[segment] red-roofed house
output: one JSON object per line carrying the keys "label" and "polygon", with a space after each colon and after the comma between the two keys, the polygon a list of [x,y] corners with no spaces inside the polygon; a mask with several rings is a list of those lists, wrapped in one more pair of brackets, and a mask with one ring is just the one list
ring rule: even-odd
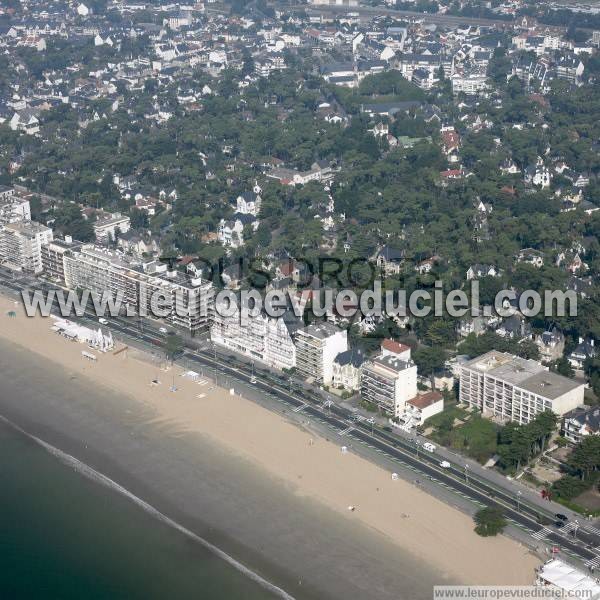
{"label": "red-roofed house", "polygon": [[402,419],[405,423],[411,422],[413,426],[421,426],[429,418],[442,412],[444,407],[443,395],[437,391],[431,391],[424,394],[419,395],[407,401],[404,415]]}
{"label": "red-roofed house", "polygon": [[411,348],[408,346],[395,341],[391,339],[384,339],[381,344],[381,356],[394,356],[402,360],[407,361],[411,360]]}

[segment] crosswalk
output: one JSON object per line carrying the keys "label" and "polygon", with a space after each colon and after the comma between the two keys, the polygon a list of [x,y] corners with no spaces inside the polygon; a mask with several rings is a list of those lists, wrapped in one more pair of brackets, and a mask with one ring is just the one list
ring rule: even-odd
{"label": "crosswalk", "polygon": [[533,538],[540,541],[548,537],[552,532],[551,530],[546,527],[543,527],[542,529],[532,535]]}
{"label": "crosswalk", "polygon": [[597,568],[600,564],[600,556],[596,556],[595,558],[589,560],[584,563],[586,567],[588,567]]}
{"label": "crosswalk", "polygon": [[338,432],[338,433],[340,436],[344,436],[351,432],[354,428],[354,426],[350,426],[345,429]]}
{"label": "crosswalk", "polygon": [[600,536],[600,529],[598,529],[594,527],[586,525],[584,529],[586,531],[595,535],[596,535]]}
{"label": "crosswalk", "polygon": [[578,524],[572,521],[572,522],[567,523],[563,528],[562,531],[564,533],[568,533],[578,528]]}
{"label": "crosswalk", "polygon": [[292,409],[292,412],[297,413],[298,413],[305,409],[308,405],[309,404],[304,403]]}

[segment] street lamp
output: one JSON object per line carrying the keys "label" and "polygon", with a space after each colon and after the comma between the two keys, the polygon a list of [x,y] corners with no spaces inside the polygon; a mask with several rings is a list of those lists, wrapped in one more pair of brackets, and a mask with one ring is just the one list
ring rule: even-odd
{"label": "street lamp", "polygon": [[523,493],[519,490],[518,489],[516,497],[517,507],[517,511],[520,512],[520,501],[522,494]]}
{"label": "street lamp", "polygon": [[465,464],[464,470],[465,472],[465,480],[467,484],[469,483],[468,476],[468,472],[470,468],[468,464]]}
{"label": "street lamp", "polygon": [[574,522],[573,534],[574,538],[576,538],[577,532],[579,526],[579,522],[580,521],[576,520]]}

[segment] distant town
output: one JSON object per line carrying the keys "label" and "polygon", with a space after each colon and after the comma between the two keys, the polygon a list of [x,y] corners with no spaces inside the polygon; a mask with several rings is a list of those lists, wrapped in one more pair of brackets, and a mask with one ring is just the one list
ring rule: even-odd
{"label": "distant town", "polygon": [[[363,1],[150,3],[106,0],[83,2],[9,0],[0,6],[0,269],[4,277],[61,289],[121,293],[128,304],[140,306],[140,285],[165,293],[169,315],[157,324],[183,346],[204,341],[253,367],[257,365],[299,381],[382,428],[450,450],[522,483],[585,517],[599,514],[600,424],[600,104],[600,9],[588,4],[510,0],[407,0]],[[326,292],[347,288],[361,294],[377,276],[385,290],[465,290],[478,280],[480,312],[457,318],[445,313],[425,317],[330,313],[318,318],[310,309]],[[215,294],[224,289],[238,293],[249,288],[308,297],[307,313],[273,317],[261,312],[242,323],[239,310],[227,315],[215,310]],[[578,301],[578,315],[528,317],[518,306],[525,290],[571,292]],[[489,311],[499,290],[512,290],[504,317]]]}

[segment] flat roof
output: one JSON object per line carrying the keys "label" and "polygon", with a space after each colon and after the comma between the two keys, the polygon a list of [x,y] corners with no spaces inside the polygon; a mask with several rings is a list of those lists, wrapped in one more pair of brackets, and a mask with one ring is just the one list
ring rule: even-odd
{"label": "flat roof", "polygon": [[374,358],[372,362],[374,366],[378,366],[398,373],[405,370],[410,367],[414,366],[414,363],[409,361],[403,360],[394,355],[389,355],[385,356],[379,356]]}
{"label": "flat roof", "polygon": [[503,380],[526,391],[551,399],[559,397],[566,393],[582,386],[584,384],[550,371],[535,361],[519,357],[506,353],[493,350],[481,356],[467,362],[462,366],[499,379]]}
{"label": "flat roof", "polygon": [[320,323],[314,323],[309,325],[301,330],[304,333],[313,337],[320,339],[326,339],[334,335],[342,330],[337,327],[331,323],[327,322],[322,322]]}

